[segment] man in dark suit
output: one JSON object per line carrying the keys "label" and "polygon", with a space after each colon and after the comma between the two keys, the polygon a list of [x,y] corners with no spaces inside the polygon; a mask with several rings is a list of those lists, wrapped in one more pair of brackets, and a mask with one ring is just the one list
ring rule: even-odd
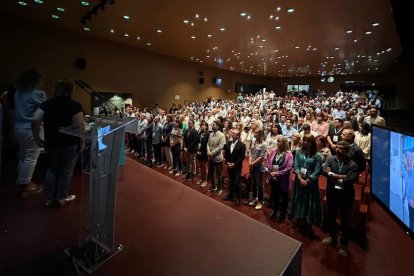
{"label": "man in dark suit", "polygon": [[229,192],[223,200],[232,200],[235,195],[235,206],[240,205],[241,193],[241,187],[240,183],[242,166],[243,161],[245,157],[246,150],[246,146],[239,140],[240,136],[240,130],[234,127],[231,131],[232,140],[227,143],[224,148],[224,154],[226,163],[228,167],[229,180],[230,182]]}
{"label": "man in dark suit", "polygon": [[199,140],[199,136],[197,131],[194,127],[194,121],[189,119],[188,126],[184,134],[183,140],[184,142],[184,152],[187,160],[188,168],[186,177],[187,181],[191,181],[193,180],[195,175],[196,175],[196,154],[198,147]]}

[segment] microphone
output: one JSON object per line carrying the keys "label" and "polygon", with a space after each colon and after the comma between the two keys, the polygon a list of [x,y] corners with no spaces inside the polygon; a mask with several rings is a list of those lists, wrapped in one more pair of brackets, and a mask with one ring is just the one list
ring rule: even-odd
{"label": "microphone", "polygon": [[[103,99],[103,103],[108,103],[112,105],[115,108],[119,110],[119,114],[121,119],[123,119],[123,116],[121,110],[115,105],[104,97],[101,93],[96,91],[85,82],[79,79],[77,81],[85,87],[86,87],[98,96],[102,101]],[[104,110],[105,114],[107,114],[105,107]]]}

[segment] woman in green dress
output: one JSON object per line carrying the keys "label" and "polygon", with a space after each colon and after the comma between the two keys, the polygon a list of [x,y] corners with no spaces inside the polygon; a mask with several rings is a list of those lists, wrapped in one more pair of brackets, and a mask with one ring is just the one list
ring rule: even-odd
{"label": "woman in green dress", "polygon": [[311,238],[314,237],[312,229],[312,224],[321,225],[321,205],[318,181],[319,175],[321,174],[322,168],[323,158],[318,152],[315,136],[308,134],[303,137],[303,142],[302,149],[296,152],[294,164],[294,168],[296,175],[294,186],[294,207],[293,214],[300,232],[301,232],[306,236]]}

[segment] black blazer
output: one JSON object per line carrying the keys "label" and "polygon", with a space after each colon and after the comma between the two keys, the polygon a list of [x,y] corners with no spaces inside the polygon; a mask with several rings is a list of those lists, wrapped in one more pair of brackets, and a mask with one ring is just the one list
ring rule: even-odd
{"label": "black blazer", "polygon": [[196,153],[198,149],[199,137],[199,136],[196,129],[194,128],[190,129],[192,130],[186,129],[186,130],[183,137],[184,147],[186,147],[189,153]]}
{"label": "black blazer", "polygon": [[231,150],[231,146],[232,142],[228,142],[224,147],[224,155],[226,162],[235,163],[235,167],[233,168],[228,168],[230,169],[237,170],[241,170],[242,168],[242,164],[245,157],[246,149],[246,145],[239,140],[238,140],[234,148],[232,153]]}
{"label": "black blazer", "polygon": [[203,135],[203,137],[201,132],[198,133],[198,135],[200,143],[200,147],[198,150],[200,153],[197,157],[198,160],[201,161],[206,161],[207,159],[207,145],[209,138],[210,133],[208,131]]}

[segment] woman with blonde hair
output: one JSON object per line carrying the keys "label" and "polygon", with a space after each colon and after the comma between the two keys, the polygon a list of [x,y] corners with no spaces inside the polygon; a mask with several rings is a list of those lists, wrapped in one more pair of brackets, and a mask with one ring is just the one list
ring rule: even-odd
{"label": "woman with blonde hair", "polygon": [[270,218],[277,218],[277,212],[280,211],[280,215],[277,220],[278,224],[284,221],[286,217],[288,204],[288,197],[290,185],[290,174],[293,164],[293,157],[292,152],[288,151],[289,147],[288,141],[286,137],[279,135],[277,138],[277,144],[276,148],[271,151],[269,155],[267,160],[266,167],[269,173],[265,181],[271,185],[272,212]]}
{"label": "woman with blonde hair", "polygon": [[235,126],[240,132],[240,141],[245,144],[246,144],[246,142],[247,134],[245,130],[242,122],[237,122]]}

